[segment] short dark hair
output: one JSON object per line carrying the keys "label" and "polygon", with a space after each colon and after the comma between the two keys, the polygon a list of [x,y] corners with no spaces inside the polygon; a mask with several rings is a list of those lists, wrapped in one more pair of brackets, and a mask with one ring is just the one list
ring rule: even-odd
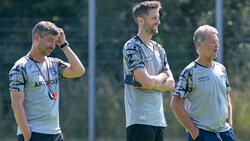
{"label": "short dark hair", "polygon": [[146,18],[147,14],[148,16],[148,11],[151,9],[159,9],[159,11],[162,7],[161,8],[161,3],[158,1],[145,1],[138,4],[135,4],[133,8],[133,16],[136,23],[137,23],[137,17],[141,17]]}
{"label": "short dark hair", "polygon": [[43,37],[49,34],[54,35],[59,35],[59,33],[60,33],[58,28],[54,23],[47,21],[40,21],[40,22],[36,24],[32,31],[32,41],[34,38],[35,33],[37,33],[42,37]]}

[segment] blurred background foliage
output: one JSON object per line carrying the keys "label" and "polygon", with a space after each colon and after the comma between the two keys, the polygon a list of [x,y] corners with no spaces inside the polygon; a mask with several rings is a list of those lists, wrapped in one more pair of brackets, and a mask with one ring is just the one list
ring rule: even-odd
{"label": "blurred background foliage", "polygon": [[[0,0],[0,7],[0,84],[0,136],[1,140],[15,138],[16,132],[16,125],[11,107],[10,98],[8,88],[8,73],[16,60],[26,54],[29,50],[31,46],[31,30],[36,23],[42,20],[48,20],[53,22],[64,29],[71,47],[77,54],[88,71],[88,1],[86,0],[17,0]],[[133,5],[142,0],[103,0],[101,1],[96,1],[96,110],[95,114],[96,128],[96,139],[109,140],[125,140],[125,122],[123,98],[122,48],[125,42],[137,33],[137,27],[131,14]],[[242,0],[231,0],[229,1],[223,0],[223,34],[223,42],[224,50],[223,63],[226,67],[233,90],[232,95],[234,123],[233,127],[239,141],[248,141],[250,137],[248,126],[250,126],[249,94],[250,84],[249,76],[250,68],[250,23],[249,19],[250,15],[250,1]],[[203,24],[207,24],[215,26],[215,1],[179,0],[161,0],[163,8],[161,12],[161,24],[159,27],[159,34],[153,38],[158,42],[161,43],[168,53],[168,60],[176,81],[182,69],[190,62],[196,59],[197,55],[192,40],[193,33],[197,27]],[[88,136],[88,72],[84,77],[76,79],[67,79],[61,81],[61,92],[60,115],[61,125],[66,140],[87,140]],[[166,128],[166,139],[176,141],[172,138],[184,138],[185,131],[175,118],[169,106],[170,94],[166,93],[164,96],[166,118],[168,122],[168,128]],[[58,48],[50,55],[66,60],[65,56]]]}

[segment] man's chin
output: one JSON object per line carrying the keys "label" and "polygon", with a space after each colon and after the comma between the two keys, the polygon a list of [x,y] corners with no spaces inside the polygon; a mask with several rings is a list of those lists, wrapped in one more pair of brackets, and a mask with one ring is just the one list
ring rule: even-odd
{"label": "man's chin", "polygon": [[154,35],[158,34],[158,30],[150,30],[152,31],[148,32],[149,34]]}
{"label": "man's chin", "polygon": [[44,55],[47,56],[48,56],[52,53],[50,52],[49,52]]}
{"label": "man's chin", "polygon": [[154,35],[158,34],[158,30],[156,31],[154,31],[153,34]]}

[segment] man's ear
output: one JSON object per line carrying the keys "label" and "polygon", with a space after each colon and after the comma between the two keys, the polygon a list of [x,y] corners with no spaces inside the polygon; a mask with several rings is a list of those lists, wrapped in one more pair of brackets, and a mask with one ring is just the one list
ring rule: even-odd
{"label": "man's ear", "polygon": [[198,41],[197,44],[197,48],[199,48],[203,46],[204,46],[204,42]]}
{"label": "man's ear", "polygon": [[144,23],[144,18],[140,17],[137,17],[138,26],[139,25],[140,25]]}
{"label": "man's ear", "polygon": [[37,40],[37,42],[40,38],[40,37],[39,33],[35,33],[34,36],[33,40]]}

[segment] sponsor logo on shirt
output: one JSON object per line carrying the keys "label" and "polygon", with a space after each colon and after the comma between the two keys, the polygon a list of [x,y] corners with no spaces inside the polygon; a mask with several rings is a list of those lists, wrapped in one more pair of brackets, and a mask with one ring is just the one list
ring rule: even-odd
{"label": "sponsor logo on shirt", "polygon": [[146,120],[146,116],[145,115],[141,115],[138,117],[142,120]]}
{"label": "sponsor logo on shirt", "polygon": [[204,82],[205,81],[209,81],[210,80],[209,76],[203,76],[198,78],[198,83]]}
{"label": "sponsor logo on shirt", "polygon": [[49,84],[53,85],[57,84],[59,82],[59,78],[54,79],[49,81],[41,81],[35,82],[35,87],[39,87],[47,85],[51,85]]}

